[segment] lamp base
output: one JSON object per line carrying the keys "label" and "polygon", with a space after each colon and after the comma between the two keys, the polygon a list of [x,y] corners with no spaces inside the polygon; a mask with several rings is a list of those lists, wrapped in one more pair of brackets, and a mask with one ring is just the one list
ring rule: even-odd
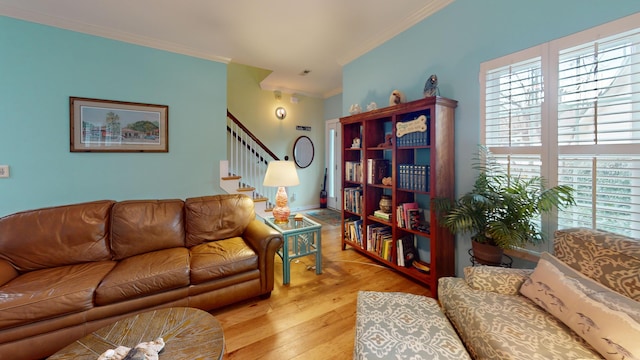
{"label": "lamp base", "polygon": [[272,211],[274,218],[274,223],[287,223],[290,214],[290,210],[288,206],[288,197],[284,187],[279,187],[275,198],[276,204]]}

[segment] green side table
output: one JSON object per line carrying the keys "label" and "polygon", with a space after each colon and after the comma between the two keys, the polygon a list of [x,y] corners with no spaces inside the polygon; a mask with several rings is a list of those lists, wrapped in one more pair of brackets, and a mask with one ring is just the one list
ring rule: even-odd
{"label": "green side table", "polygon": [[316,262],[315,268],[317,274],[322,274],[321,237],[321,225],[303,216],[302,220],[296,221],[291,215],[287,223],[276,223],[273,217],[265,218],[265,223],[272,227],[283,235],[283,246],[279,249],[277,253],[283,260],[283,284],[290,284],[290,264],[291,260],[308,255],[315,254]]}

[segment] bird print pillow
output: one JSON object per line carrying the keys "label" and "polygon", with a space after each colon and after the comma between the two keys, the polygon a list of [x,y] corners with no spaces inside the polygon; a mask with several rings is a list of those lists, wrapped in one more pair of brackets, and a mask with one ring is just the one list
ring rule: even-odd
{"label": "bird print pillow", "polygon": [[[594,285],[584,285],[594,280],[584,278],[576,271],[568,267],[564,267],[560,260],[555,258],[550,254],[544,253],[531,276],[525,281],[520,289],[521,293],[528,298],[561,321],[586,341],[606,359],[640,359],[640,324],[638,315],[640,304],[634,301],[603,287],[599,291]],[[598,301],[599,298],[607,298],[602,294],[609,292],[608,297],[617,296],[626,300],[616,301],[620,306],[607,302]],[[576,274],[569,274],[572,270]]]}

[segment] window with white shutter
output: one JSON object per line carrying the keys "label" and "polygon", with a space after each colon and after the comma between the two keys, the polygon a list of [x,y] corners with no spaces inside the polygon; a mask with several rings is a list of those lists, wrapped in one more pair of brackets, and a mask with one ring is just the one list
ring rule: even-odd
{"label": "window with white shutter", "polygon": [[540,175],[546,178],[550,186],[566,183],[574,188],[577,205],[558,213],[556,218],[543,222],[547,233],[555,229],[578,226],[601,229],[640,238],[640,25],[640,13],[635,15],[491,61],[481,64],[482,141],[512,173],[521,176]]}

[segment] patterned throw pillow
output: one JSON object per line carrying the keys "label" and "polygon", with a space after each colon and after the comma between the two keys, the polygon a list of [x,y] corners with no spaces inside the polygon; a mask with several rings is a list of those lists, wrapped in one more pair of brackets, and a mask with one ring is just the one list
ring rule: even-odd
{"label": "patterned throw pillow", "polygon": [[470,287],[476,290],[489,291],[509,295],[518,295],[521,286],[533,270],[527,269],[517,269],[488,266],[482,266],[470,267],[464,267],[465,278]]}
{"label": "patterned throw pillow", "polygon": [[640,322],[638,322],[638,310],[640,304],[613,291],[585,277],[548,253],[544,253],[529,280],[522,285],[520,292],[560,320],[591,345],[604,357],[608,359],[629,359],[640,358]]}

